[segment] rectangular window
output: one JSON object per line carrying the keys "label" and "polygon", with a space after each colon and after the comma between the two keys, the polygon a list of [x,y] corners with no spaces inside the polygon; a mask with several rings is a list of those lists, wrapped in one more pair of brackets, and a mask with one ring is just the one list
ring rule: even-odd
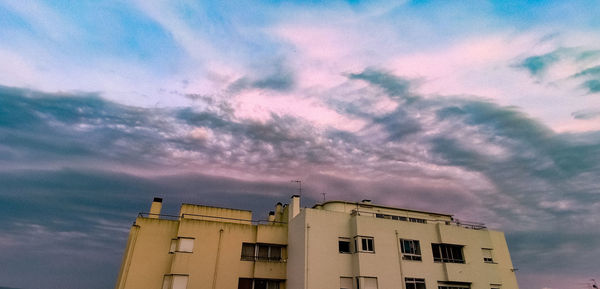
{"label": "rectangular window", "polygon": [[283,260],[283,250],[284,246],[280,245],[270,244],[263,244],[243,243],[242,245],[241,260],[248,261],[279,261]]}
{"label": "rectangular window", "polygon": [[188,275],[174,274],[169,274],[164,276],[162,289],[186,289],[187,287],[188,279]]}
{"label": "rectangular window", "polygon": [[458,282],[440,282],[442,281],[438,282],[438,289],[470,289],[470,283]]}
{"label": "rectangular window", "polygon": [[410,240],[400,239],[401,249],[401,250],[403,254],[402,258],[405,260],[410,260],[421,261],[422,259],[421,255],[420,244],[418,240]]}
{"label": "rectangular window", "polygon": [[420,223],[426,224],[428,222],[424,219],[416,218],[409,218],[410,223],[411,222]]}
{"label": "rectangular window", "polygon": [[267,279],[259,279],[243,278],[239,278],[238,285],[238,289],[279,289],[280,287],[280,280]]}
{"label": "rectangular window", "polygon": [[463,255],[463,245],[441,244],[432,244],[432,249],[434,260],[435,262],[456,263],[465,263]]}
{"label": "rectangular window", "polygon": [[243,243],[242,246],[241,260],[244,260],[253,261],[255,257],[255,249],[256,245],[252,243]]}
{"label": "rectangular window", "polygon": [[[374,253],[374,239],[373,237],[363,236],[356,236],[355,239],[355,246],[357,249],[357,252],[367,252]],[[356,247],[358,245],[359,247]]]}
{"label": "rectangular window", "polygon": [[377,289],[378,287],[377,278],[375,277],[356,277],[360,279],[358,280],[359,288],[364,289]]}
{"label": "rectangular window", "polygon": [[345,238],[341,237],[338,240],[338,244],[339,252],[342,253],[351,253],[350,243],[350,239],[349,238]]}
{"label": "rectangular window", "polygon": [[253,283],[253,279],[249,278],[239,278],[238,285],[238,289],[252,289]]}
{"label": "rectangular window", "polygon": [[425,289],[425,280],[421,278],[405,278],[406,289]]}
{"label": "rectangular window", "polygon": [[178,241],[177,248],[176,252],[182,252],[191,253],[193,252],[194,244],[194,238],[184,237],[178,237]]}
{"label": "rectangular window", "polygon": [[482,248],[483,261],[486,263],[494,263],[492,253],[492,249]]}
{"label": "rectangular window", "polygon": [[340,289],[352,289],[353,287],[353,282],[352,277],[340,277]]}

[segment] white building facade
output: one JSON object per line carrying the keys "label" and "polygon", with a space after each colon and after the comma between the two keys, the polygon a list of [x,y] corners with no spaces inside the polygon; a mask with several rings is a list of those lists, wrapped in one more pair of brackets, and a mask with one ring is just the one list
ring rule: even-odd
{"label": "white building facade", "polygon": [[503,232],[489,230],[479,224],[460,224],[449,215],[387,207],[372,204],[368,201],[358,202],[331,201],[309,208],[299,209],[299,196],[294,196],[291,203],[288,225],[288,252],[286,288],[293,289],[342,288],[349,289],[423,289],[427,288],[448,289],[517,289],[518,286]]}

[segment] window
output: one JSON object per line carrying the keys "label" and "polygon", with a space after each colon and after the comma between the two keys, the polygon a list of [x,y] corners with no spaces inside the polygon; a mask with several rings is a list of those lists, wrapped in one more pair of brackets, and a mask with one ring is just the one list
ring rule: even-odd
{"label": "window", "polygon": [[340,289],[352,289],[353,287],[352,277],[340,277]]}
{"label": "window", "polygon": [[239,278],[238,285],[238,289],[279,289],[280,287],[280,280],[268,279],[261,279],[243,278]]}
{"label": "window", "polygon": [[[404,221],[408,221],[408,218],[406,217],[392,215],[377,213],[376,212],[375,217],[378,218],[388,219]],[[415,218],[410,218],[413,219]]]}
{"label": "window", "polygon": [[162,289],[186,289],[188,281],[188,275],[176,274],[169,274],[164,276]]}
{"label": "window", "polygon": [[375,277],[356,277],[357,279],[357,288],[362,289],[377,289],[378,287],[377,278]]}
{"label": "window", "polygon": [[421,261],[422,259],[421,255],[420,244],[418,240],[410,240],[400,239],[401,249],[401,250],[403,254],[402,258],[405,260],[410,260]]}
{"label": "window", "polygon": [[492,249],[482,248],[483,261],[486,263],[494,263],[492,253]]}
{"label": "window", "polygon": [[241,260],[246,260],[253,261],[255,258],[255,249],[256,245],[252,243],[243,243],[242,246]]}
{"label": "window", "polygon": [[350,239],[349,238],[345,238],[341,237],[338,240],[338,245],[340,254],[341,253],[351,253],[350,243]]}
{"label": "window", "polygon": [[191,253],[193,252],[194,244],[194,238],[184,237],[179,237],[176,239],[171,241],[171,249],[173,249],[173,246],[176,246],[175,252],[180,252]]}
{"label": "window", "polygon": [[406,289],[425,289],[425,280],[421,278],[405,278]]}
{"label": "window", "polygon": [[367,252],[374,253],[374,239],[373,237],[363,236],[356,236],[355,239],[355,248],[357,248],[356,252]]}
{"label": "window", "polygon": [[426,224],[427,222],[427,220],[418,218],[409,218],[410,223],[411,222],[420,223]]}
{"label": "window", "polygon": [[438,282],[438,289],[470,289],[470,283],[458,282],[440,282],[442,281]]}
{"label": "window", "polygon": [[432,248],[434,260],[436,262],[459,263],[465,263],[462,250],[463,246],[459,245],[443,244],[432,244]]}
{"label": "window", "polygon": [[284,246],[280,245],[270,244],[263,244],[243,243],[242,245],[241,260],[250,261],[279,261],[283,260],[282,253]]}

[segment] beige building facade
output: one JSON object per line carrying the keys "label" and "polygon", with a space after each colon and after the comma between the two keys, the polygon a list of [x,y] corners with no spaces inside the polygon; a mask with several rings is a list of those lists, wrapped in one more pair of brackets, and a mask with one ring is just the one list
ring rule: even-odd
{"label": "beige building facade", "polygon": [[503,232],[488,230],[480,224],[459,223],[449,215],[387,207],[373,204],[369,201],[356,202],[330,201],[307,208],[300,208],[300,196],[293,196],[289,204],[277,204],[267,220],[254,222],[251,211],[187,204],[183,204],[177,216],[160,215],[162,199],[155,198],[149,213],[140,213],[131,229],[115,289],[320,289],[324,288],[367,289],[423,289],[427,288],[448,289],[519,289]]}

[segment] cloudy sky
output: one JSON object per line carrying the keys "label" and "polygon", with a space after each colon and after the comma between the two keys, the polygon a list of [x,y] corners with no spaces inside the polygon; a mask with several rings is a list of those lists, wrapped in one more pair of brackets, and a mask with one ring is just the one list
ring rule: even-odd
{"label": "cloudy sky", "polygon": [[164,213],[176,213],[180,202],[253,209],[258,220],[278,201],[286,202],[297,188],[289,180],[302,179],[304,206],[311,206],[323,198],[356,201],[366,198],[380,204],[454,214],[456,218],[484,222],[491,228],[505,231],[521,289],[584,289],[591,278],[600,278],[600,61],[600,6],[597,1],[419,1],[120,1],[0,1],[0,278],[0,286],[34,289],[113,289],[130,225],[139,211],[147,211],[153,196],[165,197]]}

